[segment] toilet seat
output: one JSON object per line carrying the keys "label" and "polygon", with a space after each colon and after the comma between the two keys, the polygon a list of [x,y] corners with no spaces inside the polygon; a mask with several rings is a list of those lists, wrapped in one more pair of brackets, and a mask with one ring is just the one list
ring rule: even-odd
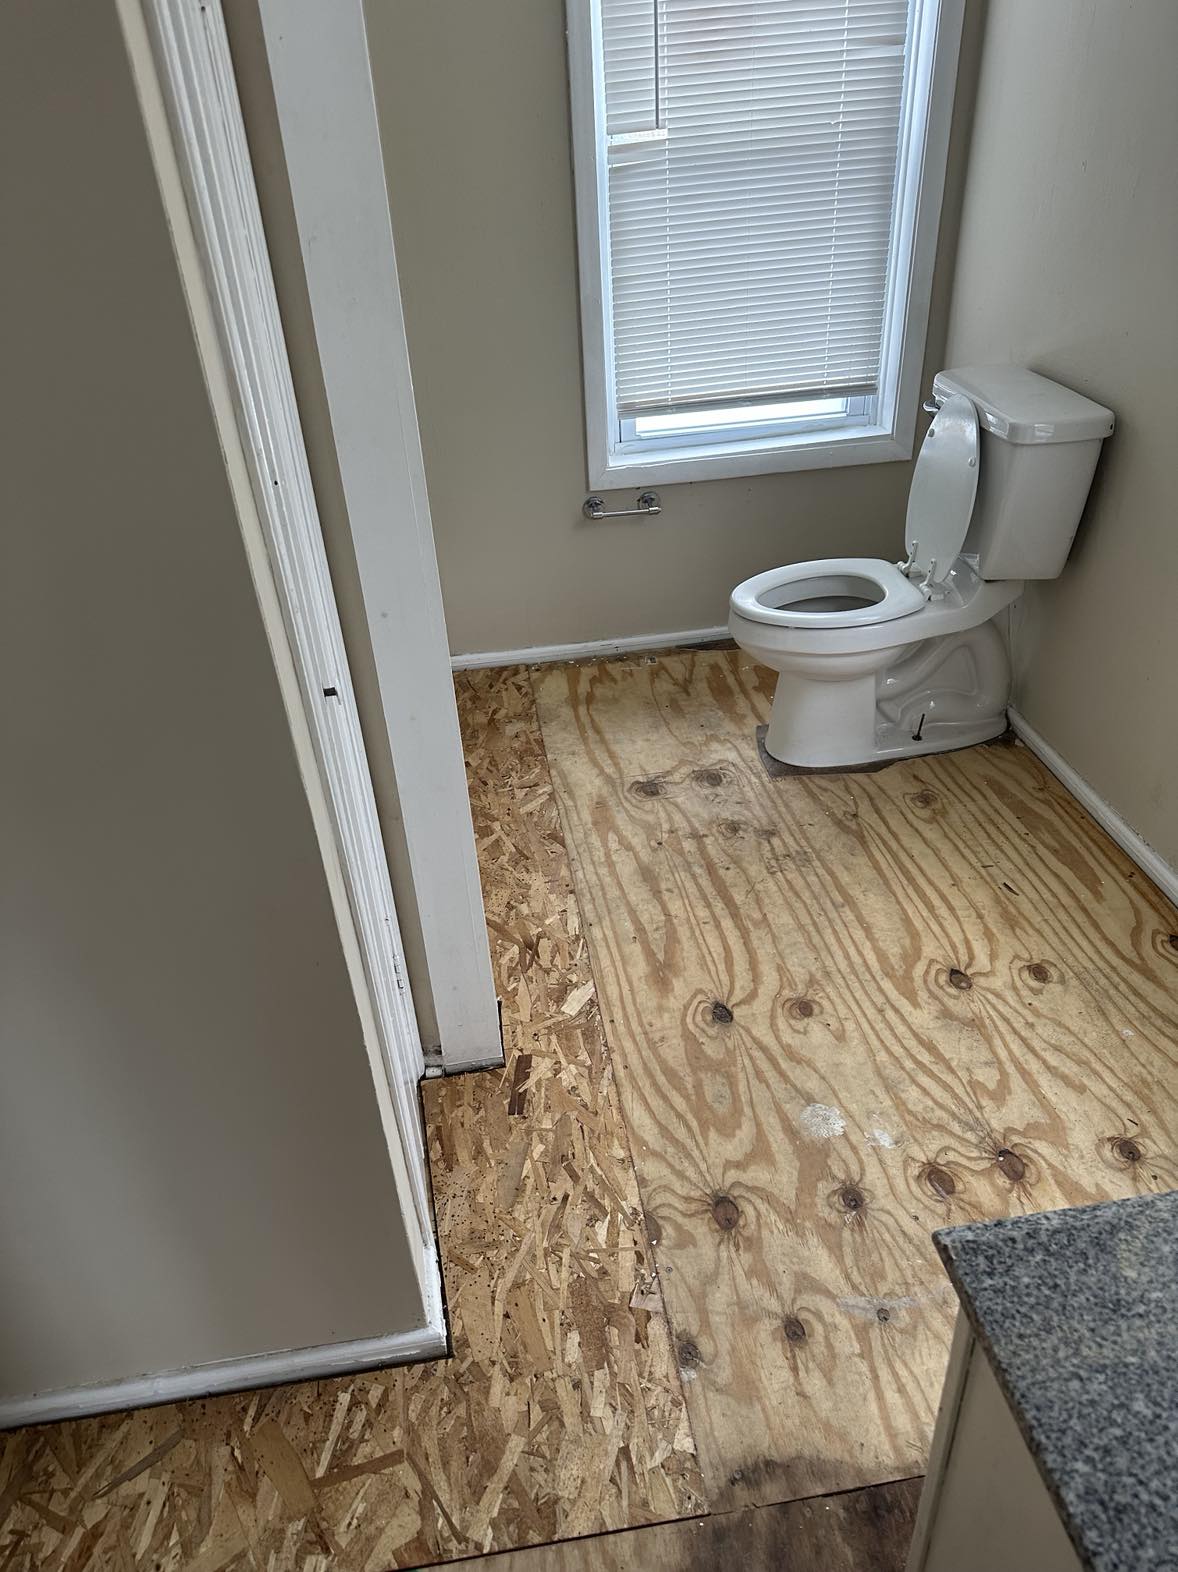
{"label": "toilet seat", "polygon": [[[822,629],[847,628],[884,623],[916,612],[926,604],[924,595],[896,564],[880,559],[856,558],[833,558],[790,564],[761,573],[741,583],[731,594],[731,609],[751,621],[779,627]],[[808,611],[795,603],[809,599],[850,595],[868,597],[870,604],[849,609]]]}
{"label": "toilet seat", "polygon": [[[897,565],[880,559],[834,558],[790,564],[762,573],[740,584],[731,594],[731,610],[751,621],[784,628],[837,629],[876,625],[918,612],[953,574],[967,534],[977,490],[979,439],[976,408],[964,395],[954,394],[943,401],[927,432],[915,465],[906,519],[907,564]],[[853,598],[867,599],[869,604],[848,608],[806,610],[804,601]],[[919,585],[907,576],[910,571],[921,578]]]}
{"label": "toilet seat", "polygon": [[969,398],[955,393],[943,401],[926,434],[914,467],[906,516],[906,544],[909,570],[918,573],[926,586],[941,584],[949,574],[962,551],[974,508],[979,475],[979,430],[977,412]]}

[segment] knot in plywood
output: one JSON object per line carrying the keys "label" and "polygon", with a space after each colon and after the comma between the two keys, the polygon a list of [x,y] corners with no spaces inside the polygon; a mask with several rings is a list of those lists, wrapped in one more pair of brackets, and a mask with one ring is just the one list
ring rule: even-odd
{"label": "knot in plywood", "polygon": [[1005,1178],[1016,1184],[1021,1182],[1025,1179],[1027,1171],[1027,1165],[1024,1159],[1012,1149],[1004,1146],[999,1148],[995,1155],[995,1162]]}
{"label": "knot in plywood", "polygon": [[921,1171],[921,1180],[938,1199],[945,1200],[953,1196],[957,1188],[956,1180],[950,1170],[938,1163],[927,1163]]}
{"label": "knot in plywood", "polygon": [[711,1215],[717,1227],[723,1232],[733,1232],[738,1226],[741,1219],[740,1208],[734,1199],[726,1194],[718,1194],[711,1201]]}
{"label": "knot in plywood", "polygon": [[858,1218],[865,1214],[867,1206],[867,1199],[863,1191],[855,1183],[846,1183],[838,1189],[836,1197],[838,1205],[851,1217]]}
{"label": "knot in plywood", "polygon": [[662,779],[655,777],[637,778],[630,783],[630,793],[640,798],[655,798],[666,793],[667,788],[666,784]]}
{"label": "knot in plywood", "polygon": [[701,1367],[705,1362],[701,1351],[697,1343],[691,1337],[682,1337],[677,1344],[677,1359],[680,1369],[694,1371]]}

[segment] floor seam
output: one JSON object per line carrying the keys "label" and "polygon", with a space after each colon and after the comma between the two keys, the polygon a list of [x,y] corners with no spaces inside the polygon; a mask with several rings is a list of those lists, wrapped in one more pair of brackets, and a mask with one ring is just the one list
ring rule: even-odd
{"label": "floor seam", "polygon": [[[532,670],[528,667],[527,678],[550,787],[560,823],[562,840],[568,865],[572,893],[577,905],[578,920],[585,935],[588,964],[594,988],[593,999],[610,1068],[611,1090],[617,1101],[620,1125],[625,1135],[627,1160],[633,1175],[640,1202],[642,1236],[646,1244],[669,1341],[683,1404],[683,1413],[691,1437],[697,1467],[700,1460],[699,1446],[682,1370],[679,1362],[677,1333],[666,1300],[655,1245],[651,1239],[647,1222],[646,1196],[634,1154],[634,1140],[617,1080],[616,1056],[601,1003],[601,991],[585,918],[585,914],[565,811],[552,767]],[[689,1521],[697,1517],[714,1515],[710,1500],[702,1496],[704,1511],[661,1520],[666,1522]]]}

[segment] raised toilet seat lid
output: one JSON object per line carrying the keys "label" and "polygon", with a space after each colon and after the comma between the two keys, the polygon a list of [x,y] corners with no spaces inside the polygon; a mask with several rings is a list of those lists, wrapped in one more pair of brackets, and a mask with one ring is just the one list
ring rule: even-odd
{"label": "raised toilet seat lid", "polygon": [[943,402],[928,429],[915,464],[908,500],[905,537],[911,573],[931,585],[940,583],[948,576],[962,550],[972,516],[979,475],[979,428],[976,407],[965,394],[953,394]]}
{"label": "raised toilet seat lid", "polygon": [[[951,572],[963,548],[972,515],[978,482],[979,429],[976,408],[967,396],[955,393],[944,401],[930,425],[914,467],[906,519],[908,570],[881,559],[835,558],[784,565],[748,579],[731,593],[731,610],[755,622],[791,628],[844,628],[876,624],[913,614],[926,604],[929,587],[942,583]],[[807,600],[862,598],[869,604],[849,608],[806,610]]]}

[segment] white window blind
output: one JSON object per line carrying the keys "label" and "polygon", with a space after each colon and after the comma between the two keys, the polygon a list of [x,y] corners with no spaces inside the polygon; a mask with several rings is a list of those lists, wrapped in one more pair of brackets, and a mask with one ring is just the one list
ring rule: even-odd
{"label": "white window blind", "polygon": [[904,93],[908,0],[594,0],[600,6],[607,203],[609,320],[617,417],[874,395],[879,385]]}

